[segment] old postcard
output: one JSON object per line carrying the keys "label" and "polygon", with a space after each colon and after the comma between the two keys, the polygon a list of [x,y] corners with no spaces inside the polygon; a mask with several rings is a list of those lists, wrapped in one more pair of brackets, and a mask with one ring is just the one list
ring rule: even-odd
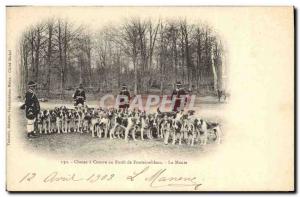
{"label": "old postcard", "polygon": [[190,191],[194,192],[209,191],[294,191],[294,142],[294,7],[116,7],[103,7],[99,6],[81,7],[72,6],[66,7],[7,6],[7,80],[7,171],[6,186],[8,191]]}

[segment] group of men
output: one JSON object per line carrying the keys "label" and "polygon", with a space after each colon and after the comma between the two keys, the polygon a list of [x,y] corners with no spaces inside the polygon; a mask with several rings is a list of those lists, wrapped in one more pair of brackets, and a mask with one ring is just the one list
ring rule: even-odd
{"label": "group of men", "polygon": [[[175,112],[183,110],[184,105],[180,105],[183,103],[186,103],[187,99],[185,90],[182,87],[182,86],[181,82],[177,82],[176,85],[175,89],[173,91],[171,96],[171,100],[173,100],[174,98],[175,102],[172,111]],[[122,89],[119,95],[121,95],[120,102],[119,108],[124,109],[129,108],[130,94],[128,90],[126,85],[123,84]]]}
{"label": "group of men", "polygon": [[[40,112],[40,106],[39,101],[37,97],[36,92],[37,83],[33,81],[29,81],[28,85],[28,89],[25,95],[25,102],[21,107],[21,109],[25,109],[25,113],[27,121],[27,134],[28,138],[33,138],[38,136],[34,132],[37,128],[36,121],[38,113]],[[182,99],[186,99],[186,97],[184,97],[186,94],[185,90],[182,88],[182,84],[180,82],[176,82],[176,87],[173,91],[171,97],[172,101],[174,98],[175,102],[172,111],[176,112],[177,111],[181,111],[182,109]],[[84,89],[82,84],[80,84],[73,95],[74,103],[75,106],[81,105],[84,106],[86,101],[86,97]],[[119,94],[121,96],[120,99],[120,103],[119,108],[121,109],[125,109],[129,108],[130,94],[125,84],[123,84],[121,90]]]}

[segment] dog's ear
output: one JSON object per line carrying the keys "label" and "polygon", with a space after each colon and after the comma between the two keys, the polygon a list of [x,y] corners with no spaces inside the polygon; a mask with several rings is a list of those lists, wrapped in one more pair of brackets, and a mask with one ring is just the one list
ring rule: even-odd
{"label": "dog's ear", "polygon": [[21,105],[20,108],[20,109],[24,110],[26,105],[25,104],[25,103]]}
{"label": "dog's ear", "polygon": [[158,106],[157,110],[157,114],[158,112],[160,115],[161,112]]}

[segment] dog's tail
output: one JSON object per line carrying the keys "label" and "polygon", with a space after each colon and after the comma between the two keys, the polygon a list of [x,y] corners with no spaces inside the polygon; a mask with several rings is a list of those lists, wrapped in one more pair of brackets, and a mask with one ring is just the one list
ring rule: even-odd
{"label": "dog's tail", "polygon": [[217,139],[216,139],[218,144],[220,144],[222,140],[223,136],[223,133],[221,128],[219,124],[213,128],[213,130],[216,134],[217,132]]}

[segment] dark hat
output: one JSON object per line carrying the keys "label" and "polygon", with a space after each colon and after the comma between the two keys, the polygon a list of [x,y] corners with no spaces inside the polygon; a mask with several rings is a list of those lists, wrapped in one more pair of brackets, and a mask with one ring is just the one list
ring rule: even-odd
{"label": "dark hat", "polygon": [[122,89],[127,89],[127,86],[124,84],[122,84]]}
{"label": "dark hat", "polygon": [[180,81],[177,81],[176,84],[177,86],[181,86],[182,85]]}
{"label": "dark hat", "polygon": [[28,84],[29,87],[33,87],[37,85],[34,81],[29,81]]}

